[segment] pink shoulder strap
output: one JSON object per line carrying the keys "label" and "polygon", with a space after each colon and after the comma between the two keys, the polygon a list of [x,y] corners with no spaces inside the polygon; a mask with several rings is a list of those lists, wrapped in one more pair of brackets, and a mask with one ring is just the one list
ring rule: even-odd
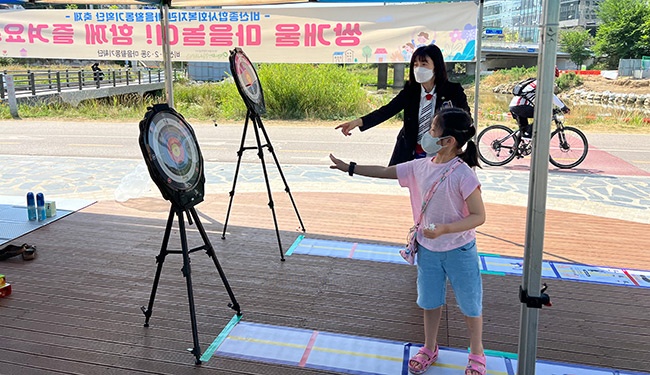
{"label": "pink shoulder strap", "polygon": [[432,196],[435,192],[439,184],[447,178],[453,171],[456,167],[463,163],[462,159],[458,157],[455,161],[449,165],[439,180],[434,183],[431,188],[428,192],[423,201],[420,215],[418,220],[415,225],[418,227],[423,217],[426,208]]}

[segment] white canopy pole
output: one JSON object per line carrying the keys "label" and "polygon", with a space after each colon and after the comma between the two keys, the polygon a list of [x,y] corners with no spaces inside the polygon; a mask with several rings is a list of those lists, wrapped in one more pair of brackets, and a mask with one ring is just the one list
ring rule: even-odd
{"label": "white canopy pole", "polygon": [[161,8],[161,35],[163,51],[163,57],[165,76],[165,84],[167,103],[170,108],[174,108],[173,89],[173,72],[172,67],[170,42],[169,33],[169,6],[166,1]]}
{"label": "white canopy pole", "polygon": [[[475,68],[475,79],[474,102],[474,127],[478,130],[478,124],[479,98],[479,89],[481,66],[481,58],[482,54],[481,51],[482,45],[483,25],[483,16],[484,0],[478,0],[479,7],[477,17],[477,34],[475,48],[475,59],[476,63]],[[475,142],[478,135],[478,131],[477,131],[474,137]]]}
{"label": "white canopy pole", "polygon": [[529,307],[523,300],[527,297],[539,302],[540,294],[544,235],[550,139],[550,126],[552,115],[552,99],[554,83],[554,70],[559,32],[559,0],[543,0],[542,13],[543,18],[540,36],[540,51],[538,59],[537,92],[535,101],[533,147],[529,185],[529,191],[527,211],[526,234],[523,274],[523,284],[520,297],[524,297],[522,301],[518,356],[518,375],[535,375],[539,311],[541,304],[537,307]]}

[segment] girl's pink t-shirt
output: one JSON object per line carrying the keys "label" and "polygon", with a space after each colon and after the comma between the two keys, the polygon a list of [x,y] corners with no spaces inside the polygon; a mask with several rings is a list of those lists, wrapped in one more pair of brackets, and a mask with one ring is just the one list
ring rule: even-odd
{"label": "girl's pink t-shirt", "polygon": [[[464,163],[460,163],[446,179],[439,184],[427,207],[418,231],[417,238],[418,243],[429,250],[437,252],[448,251],[464,245],[475,239],[475,229],[461,232],[445,234],[434,239],[426,238],[421,231],[431,224],[446,224],[458,221],[470,215],[465,201],[470,194],[480,187],[480,183],[474,171]],[[447,168],[456,162],[456,158],[446,163],[440,164],[434,163],[431,158],[423,158],[396,165],[397,176],[400,186],[409,188],[414,224],[418,220],[424,198],[434,183],[440,180]]]}

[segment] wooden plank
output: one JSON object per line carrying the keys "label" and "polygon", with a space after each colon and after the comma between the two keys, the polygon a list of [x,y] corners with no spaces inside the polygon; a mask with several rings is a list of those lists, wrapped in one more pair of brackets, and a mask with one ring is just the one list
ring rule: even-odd
{"label": "wooden plank", "polygon": [[[181,275],[182,258],[174,253],[166,258],[149,328],[143,328],[144,317],[139,308],[148,303],[170,203],[150,198],[125,202],[101,202],[29,234],[18,240],[38,245],[38,259],[28,262],[13,258],[0,264],[13,288],[12,296],[0,300],[4,319],[0,320],[0,341],[10,343],[0,348],[0,363],[14,374],[59,371],[63,373],[129,373],[194,374],[193,357],[185,351],[192,343],[185,279]],[[225,241],[220,239],[227,202],[225,195],[208,197],[198,208],[218,257],[244,313],[244,321],[417,343],[423,342],[422,311],[416,306],[416,268],[405,265],[293,254],[281,263],[275,232],[265,194],[237,194]],[[540,359],[645,372],[650,362],[650,349],[645,344],[650,336],[650,291],[646,289],[555,280],[546,280],[554,306],[540,311],[538,354]],[[399,245],[409,225],[408,198],[356,194],[304,193],[294,194],[310,238]],[[484,275],[485,348],[516,353],[521,305],[518,300],[519,277]],[[190,254],[200,345],[205,350],[235,312],[226,306],[230,300],[210,259],[201,251]],[[632,269],[632,262],[644,263],[643,254],[631,251],[618,258],[616,249],[584,241],[587,235],[593,238],[602,219],[556,214],[568,229],[545,242],[547,256],[565,261],[603,259]],[[494,243],[511,255],[521,251],[522,219],[509,211],[513,207],[491,206],[491,223],[479,229],[490,236],[479,233],[480,251]],[[212,358],[200,371],[209,374],[316,374],[329,372],[234,359]],[[450,287],[439,337],[440,345],[462,349],[469,344],[464,320],[456,304]],[[299,234],[294,210],[280,197],[276,202],[282,245],[286,250]],[[632,225],[622,231],[623,221],[605,222],[613,234],[640,238],[641,227]],[[188,232],[190,247],[202,244],[193,226]],[[180,247],[177,227],[173,227],[170,246]],[[583,230],[566,245],[567,232]],[[506,230],[498,217],[509,218]]]}

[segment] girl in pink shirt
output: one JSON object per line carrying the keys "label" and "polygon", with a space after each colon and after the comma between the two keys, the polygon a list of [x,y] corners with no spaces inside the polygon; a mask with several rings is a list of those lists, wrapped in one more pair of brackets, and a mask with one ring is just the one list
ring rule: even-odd
{"label": "girl in pink shirt", "polygon": [[331,155],[332,168],[369,177],[397,179],[400,185],[409,189],[414,223],[418,221],[425,198],[434,183],[438,184],[426,207],[417,234],[418,304],[424,311],[425,344],[409,361],[409,371],[414,374],[423,374],[438,358],[437,336],[443,307],[446,300],[446,283],[448,278],[453,288],[458,305],[465,316],[470,338],[470,352],[465,375],[486,375],[486,362],[482,341],[482,285],[475,239],[475,228],[485,222],[485,212],[478,179],[472,168],[478,165],[477,148],[471,139],[477,132],[468,113],[460,108],[447,108],[436,113],[430,131],[422,138],[422,146],[428,157],[388,167],[359,165],[353,162],[346,163]]}

